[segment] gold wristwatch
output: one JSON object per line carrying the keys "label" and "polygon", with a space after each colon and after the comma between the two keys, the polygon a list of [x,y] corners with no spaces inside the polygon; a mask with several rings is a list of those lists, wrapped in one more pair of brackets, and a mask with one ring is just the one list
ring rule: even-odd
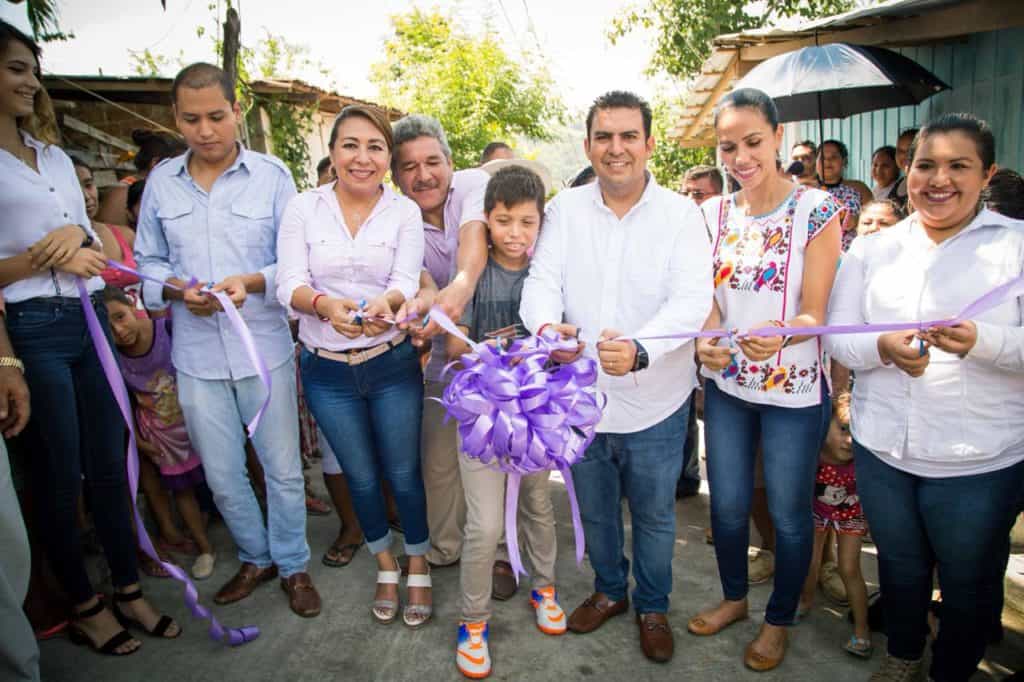
{"label": "gold wristwatch", "polygon": [[12,356],[0,356],[0,368],[5,367],[16,367],[23,375],[25,371],[23,362],[19,358]]}

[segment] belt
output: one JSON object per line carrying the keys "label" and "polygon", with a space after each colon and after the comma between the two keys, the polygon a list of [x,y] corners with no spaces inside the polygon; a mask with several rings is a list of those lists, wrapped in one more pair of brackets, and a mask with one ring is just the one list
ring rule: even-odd
{"label": "belt", "polygon": [[323,349],[306,347],[309,352],[317,356],[355,366],[366,362],[382,355],[402,344],[407,339],[407,334],[403,332],[389,341],[369,348],[335,352]]}

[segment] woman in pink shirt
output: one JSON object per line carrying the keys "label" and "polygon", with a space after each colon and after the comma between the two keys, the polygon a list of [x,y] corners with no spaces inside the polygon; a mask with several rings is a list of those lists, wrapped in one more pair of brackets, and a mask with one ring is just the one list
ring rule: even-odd
{"label": "woman in pink shirt", "polygon": [[375,109],[349,105],[336,118],[329,141],[330,154],[338,180],[294,197],[286,209],[278,235],[278,299],[299,316],[299,339],[302,344],[301,371],[307,402],[347,477],[354,506],[369,547],[379,565],[372,614],[378,622],[391,623],[399,616],[399,568],[391,549],[392,540],[381,484],[386,476],[397,501],[409,563],[408,602],[402,619],[410,628],[425,624],[431,618],[431,583],[425,555],[430,546],[426,518],[426,504],[420,466],[420,430],[424,381],[416,352],[406,334],[393,325],[394,312],[417,292],[424,251],[422,217],[417,205],[382,183],[390,164],[393,138],[390,123]]}

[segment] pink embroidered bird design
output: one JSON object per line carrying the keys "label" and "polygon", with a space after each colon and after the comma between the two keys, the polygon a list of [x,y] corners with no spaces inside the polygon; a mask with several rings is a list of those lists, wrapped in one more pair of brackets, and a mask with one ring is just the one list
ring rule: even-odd
{"label": "pink embroidered bird design", "polygon": [[754,291],[758,291],[765,285],[772,281],[778,275],[778,266],[774,261],[770,261],[767,265],[760,273],[755,282],[754,287]]}

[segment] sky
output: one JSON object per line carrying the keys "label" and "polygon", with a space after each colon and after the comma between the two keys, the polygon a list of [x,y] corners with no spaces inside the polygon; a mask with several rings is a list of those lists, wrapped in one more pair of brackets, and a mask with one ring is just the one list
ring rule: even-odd
{"label": "sky", "polygon": [[[235,0],[242,21],[242,44],[254,44],[267,30],[310,48],[312,58],[330,68],[335,88],[343,94],[373,101],[378,93],[368,79],[371,64],[381,59],[383,44],[389,33],[389,17],[418,5],[426,10],[436,6],[451,13],[467,26],[478,29],[489,22],[502,37],[510,55],[540,52],[547,62],[561,97],[572,112],[584,111],[595,96],[612,89],[630,89],[650,99],[657,88],[674,87],[665,83],[653,83],[642,74],[650,55],[651,35],[637,32],[613,47],[605,36],[612,20],[632,0],[428,0],[416,3],[396,0],[292,0]],[[45,45],[42,68],[49,73],[130,75],[129,50],[145,50],[174,57],[182,50],[185,62],[213,58],[210,39],[196,36],[197,25],[214,26],[208,5],[219,0],[166,0],[167,12],[162,11],[159,0],[59,0],[62,28],[76,35],[70,42]],[[314,73],[294,74],[323,86],[331,85]],[[0,16],[8,17],[13,6],[0,0]]]}

